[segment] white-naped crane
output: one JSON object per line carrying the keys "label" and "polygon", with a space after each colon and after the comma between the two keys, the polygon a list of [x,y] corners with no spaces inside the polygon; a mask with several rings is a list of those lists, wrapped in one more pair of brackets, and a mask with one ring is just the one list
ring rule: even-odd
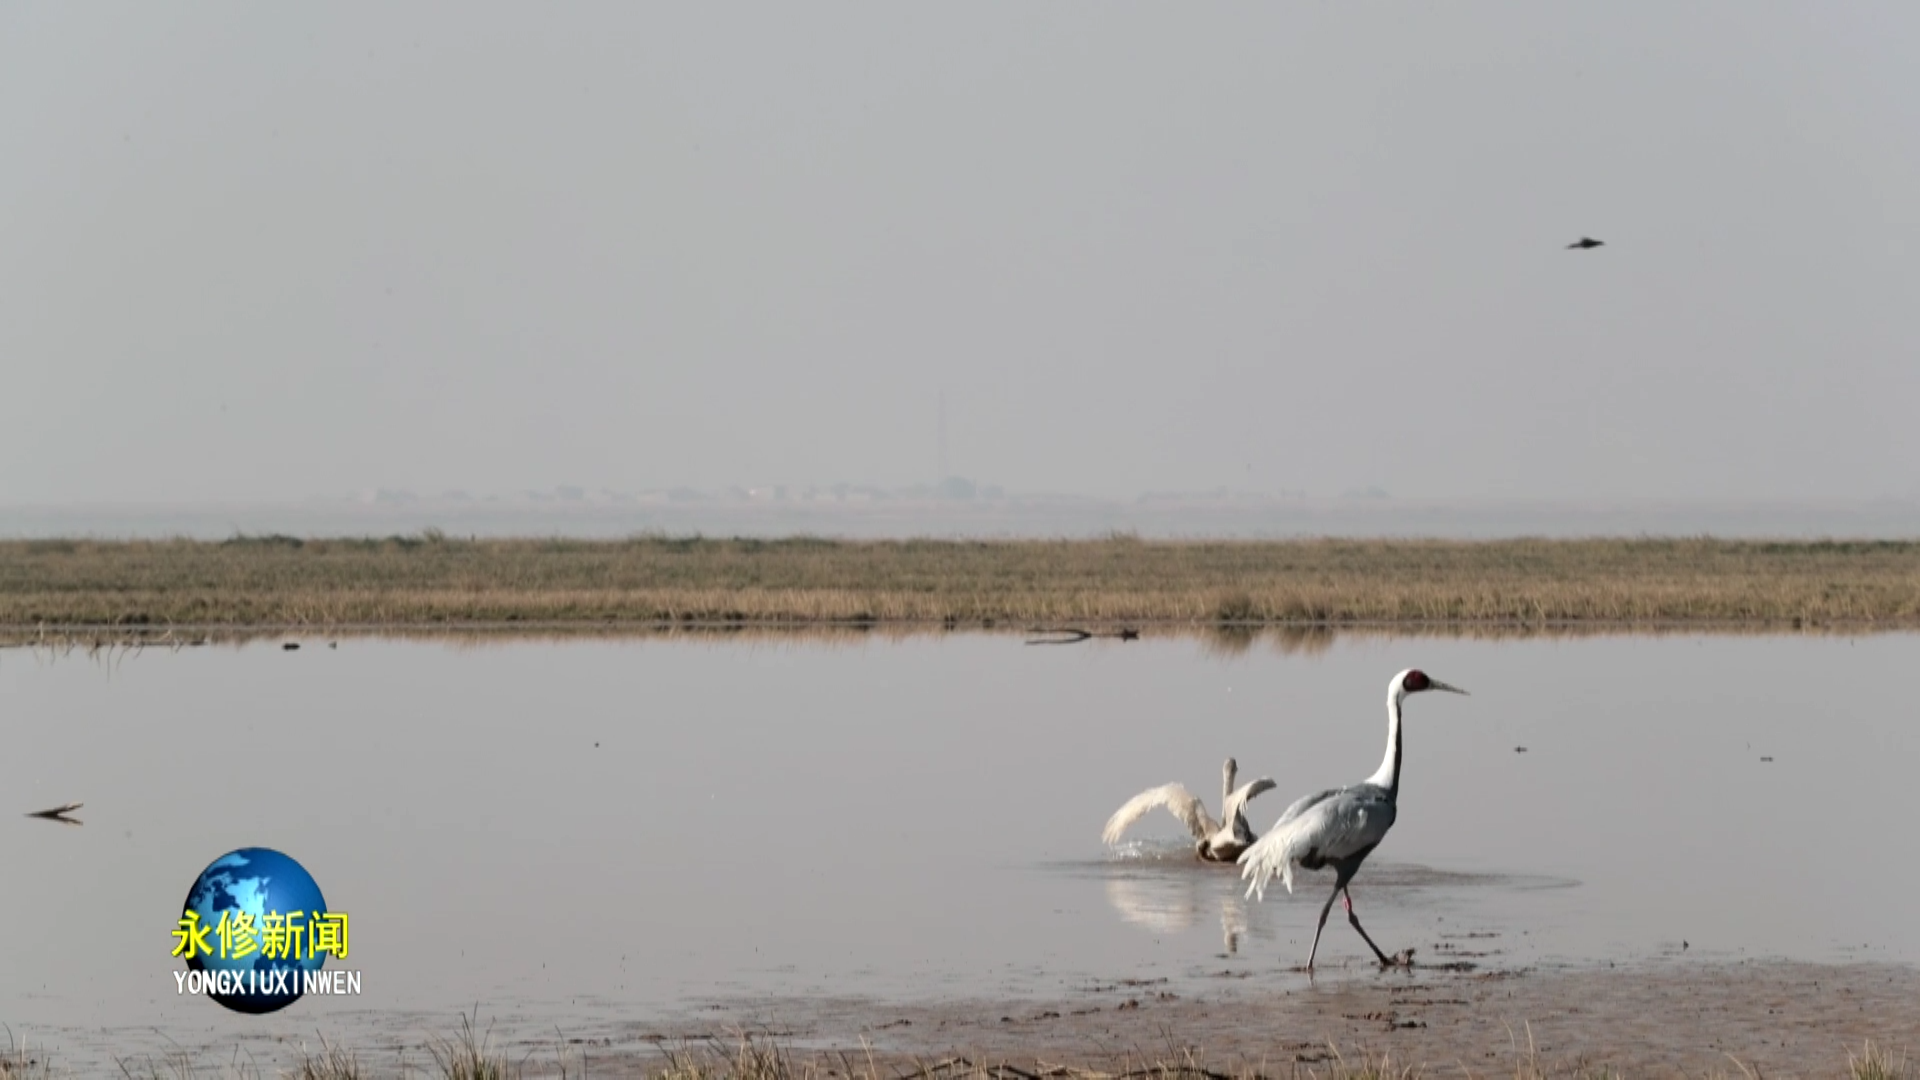
{"label": "white-naped crane", "polygon": [[1320,913],[1306,968],[1311,973],[1320,937],[1335,897],[1342,898],[1349,920],[1384,966],[1410,963],[1410,952],[1389,959],[1366,933],[1353,909],[1348,887],[1354,875],[1395,822],[1402,761],[1402,703],[1408,694],[1429,691],[1468,692],[1433,679],[1417,669],[1407,669],[1392,677],[1388,695],[1389,735],[1384,759],[1378,771],[1361,783],[1307,795],[1289,806],[1271,830],[1239,855],[1243,879],[1252,881],[1246,895],[1264,900],[1264,887],[1277,873],[1291,894],[1295,865],[1312,871],[1331,866],[1337,872],[1334,887]]}
{"label": "white-naped crane", "polygon": [[1164,807],[1187,826],[1196,842],[1195,855],[1203,861],[1232,862],[1257,839],[1242,813],[1248,801],[1277,785],[1269,778],[1261,777],[1235,790],[1237,762],[1230,756],[1223,765],[1222,816],[1217,822],[1210,816],[1201,800],[1176,781],[1142,792],[1126,802],[1108,821],[1103,833],[1103,843],[1114,845],[1132,824],[1156,807]]}

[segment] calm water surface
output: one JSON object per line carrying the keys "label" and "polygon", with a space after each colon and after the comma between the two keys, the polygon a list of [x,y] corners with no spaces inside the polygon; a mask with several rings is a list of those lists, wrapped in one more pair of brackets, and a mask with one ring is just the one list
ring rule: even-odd
{"label": "calm water surface", "polygon": [[[1244,901],[1237,869],[1195,863],[1174,819],[1156,811],[1119,853],[1098,843],[1105,817],[1135,791],[1179,779],[1217,810],[1221,759],[1279,782],[1248,814],[1262,832],[1297,795],[1371,774],[1384,750],[1387,679],[1411,665],[1472,692],[1409,699],[1400,821],[1353,886],[1357,909],[1382,947],[1500,967],[1608,963],[1668,955],[1920,961],[1920,930],[1905,899],[1920,889],[1910,823],[1920,818],[1910,680],[1920,635],[1866,637],[1629,637],[1512,641],[1358,638],[1292,654],[1263,642],[1235,656],[1195,638],[1037,648],[1000,635],[861,642],[592,641],[453,644],[358,640],[141,653],[116,664],[0,651],[5,806],[21,811],[83,799],[83,829],[0,814],[8,887],[0,891],[0,1019],[56,1052],[105,1030],[208,1040],[345,1029],[371,1017],[432,1016],[439,1031],[458,1009],[553,1018],[670,1016],[701,1004],[792,996],[1055,995],[1114,978],[1297,980],[1331,874],[1301,874],[1298,893]],[[214,857],[247,844],[277,847],[302,861],[352,923],[351,967],[366,973],[360,999],[307,1000],[263,1021],[175,995],[170,932],[192,879]],[[1333,971],[1367,957],[1364,945],[1336,916],[1320,949]]]}

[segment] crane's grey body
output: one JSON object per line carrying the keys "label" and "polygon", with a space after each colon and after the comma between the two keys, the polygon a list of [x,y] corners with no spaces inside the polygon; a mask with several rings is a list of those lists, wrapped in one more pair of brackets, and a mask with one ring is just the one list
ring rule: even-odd
{"label": "crane's grey body", "polygon": [[1311,972],[1324,925],[1334,899],[1344,897],[1349,920],[1383,965],[1395,963],[1366,934],[1352,908],[1348,885],[1367,857],[1378,846],[1397,819],[1397,798],[1402,757],[1401,704],[1408,693],[1430,690],[1466,693],[1408,668],[1390,681],[1388,746],[1380,769],[1364,782],[1307,795],[1290,805],[1268,833],[1239,855],[1244,878],[1250,880],[1248,896],[1264,900],[1264,886],[1277,874],[1291,893],[1295,865],[1308,870],[1335,869],[1336,882],[1321,913],[1306,968]]}
{"label": "crane's grey body", "polygon": [[1244,808],[1251,799],[1277,785],[1269,778],[1262,777],[1235,790],[1237,763],[1231,756],[1223,764],[1222,815],[1218,822],[1210,816],[1201,801],[1177,782],[1165,784],[1134,796],[1110,817],[1103,833],[1103,842],[1115,844],[1131,825],[1155,807],[1164,807],[1187,826],[1195,841],[1195,855],[1203,861],[1233,862],[1258,839],[1244,817]]}
{"label": "crane's grey body", "polygon": [[1314,827],[1307,830],[1313,843],[1296,861],[1304,869],[1317,870],[1351,861],[1356,865],[1381,841],[1396,819],[1397,805],[1394,793],[1371,782],[1364,782],[1343,788],[1332,789],[1302,798],[1288,808],[1274,828],[1313,814]]}

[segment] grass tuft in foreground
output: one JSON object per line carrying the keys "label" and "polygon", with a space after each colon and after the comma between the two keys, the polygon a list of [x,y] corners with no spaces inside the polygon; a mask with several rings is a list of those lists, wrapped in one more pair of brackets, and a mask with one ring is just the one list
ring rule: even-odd
{"label": "grass tuft in foreground", "polygon": [[[701,1051],[667,1051],[667,1064],[652,1074],[651,1080],[792,1080],[799,1076],[814,1077],[817,1071],[812,1068],[796,1069],[788,1054],[778,1047],[742,1037],[730,1053],[711,1041]],[[848,1078],[871,1077],[874,1072],[871,1062],[859,1067],[841,1056],[836,1072]]]}
{"label": "grass tuft in foreground", "polygon": [[428,1051],[444,1080],[507,1080],[521,1075],[521,1070],[504,1058],[495,1054],[492,1048],[491,1027],[482,1035],[476,1037],[473,1021],[477,1014],[473,1017],[462,1014],[460,1033],[455,1037],[434,1039],[428,1045]]}
{"label": "grass tuft in foreground", "polygon": [[169,627],[654,625],[1029,626],[1073,624],[1281,625],[1648,624],[1920,625],[1920,541],[1772,542],[1701,539],[1440,541],[1332,540],[1217,542],[1144,541],[1132,538],[1075,541],[870,541],[637,538],[626,540],[458,540],[433,533],[382,539],[235,538],[225,542],[50,540],[0,542],[0,627]]}
{"label": "grass tuft in foreground", "polygon": [[299,1066],[291,1075],[298,1080],[362,1080],[369,1075],[361,1069],[356,1055],[350,1051],[329,1043],[323,1037],[321,1052],[305,1056]]}
{"label": "grass tuft in foreground", "polygon": [[1852,1080],[1902,1080],[1907,1076],[1905,1051],[1896,1058],[1884,1048],[1877,1048],[1868,1040],[1859,1054],[1848,1051],[1848,1067]]}
{"label": "grass tuft in foreground", "polygon": [[0,1080],[44,1080],[52,1075],[45,1052],[35,1052],[22,1043],[16,1042],[10,1027],[7,1031],[8,1041],[5,1051],[0,1051]]}

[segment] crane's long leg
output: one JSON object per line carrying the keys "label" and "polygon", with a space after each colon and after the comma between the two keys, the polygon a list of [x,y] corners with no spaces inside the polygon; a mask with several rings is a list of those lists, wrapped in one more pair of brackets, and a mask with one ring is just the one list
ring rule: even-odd
{"label": "crane's long leg", "polygon": [[1343,892],[1343,886],[1337,886],[1329,896],[1320,914],[1315,936],[1307,964],[1307,969],[1310,973],[1313,969],[1314,959],[1317,954],[1317,946],[1334,900]]}
{"label": "crane's long leg", "polygon": [[1365,931],[1353,910],[1350,895],[1344,884],[1340,890],[1344,906],[1351,924],[1374,952],[1380,963],[1384,966],[1392,966],[1393,962],[1388,956],[1384,954]]}

